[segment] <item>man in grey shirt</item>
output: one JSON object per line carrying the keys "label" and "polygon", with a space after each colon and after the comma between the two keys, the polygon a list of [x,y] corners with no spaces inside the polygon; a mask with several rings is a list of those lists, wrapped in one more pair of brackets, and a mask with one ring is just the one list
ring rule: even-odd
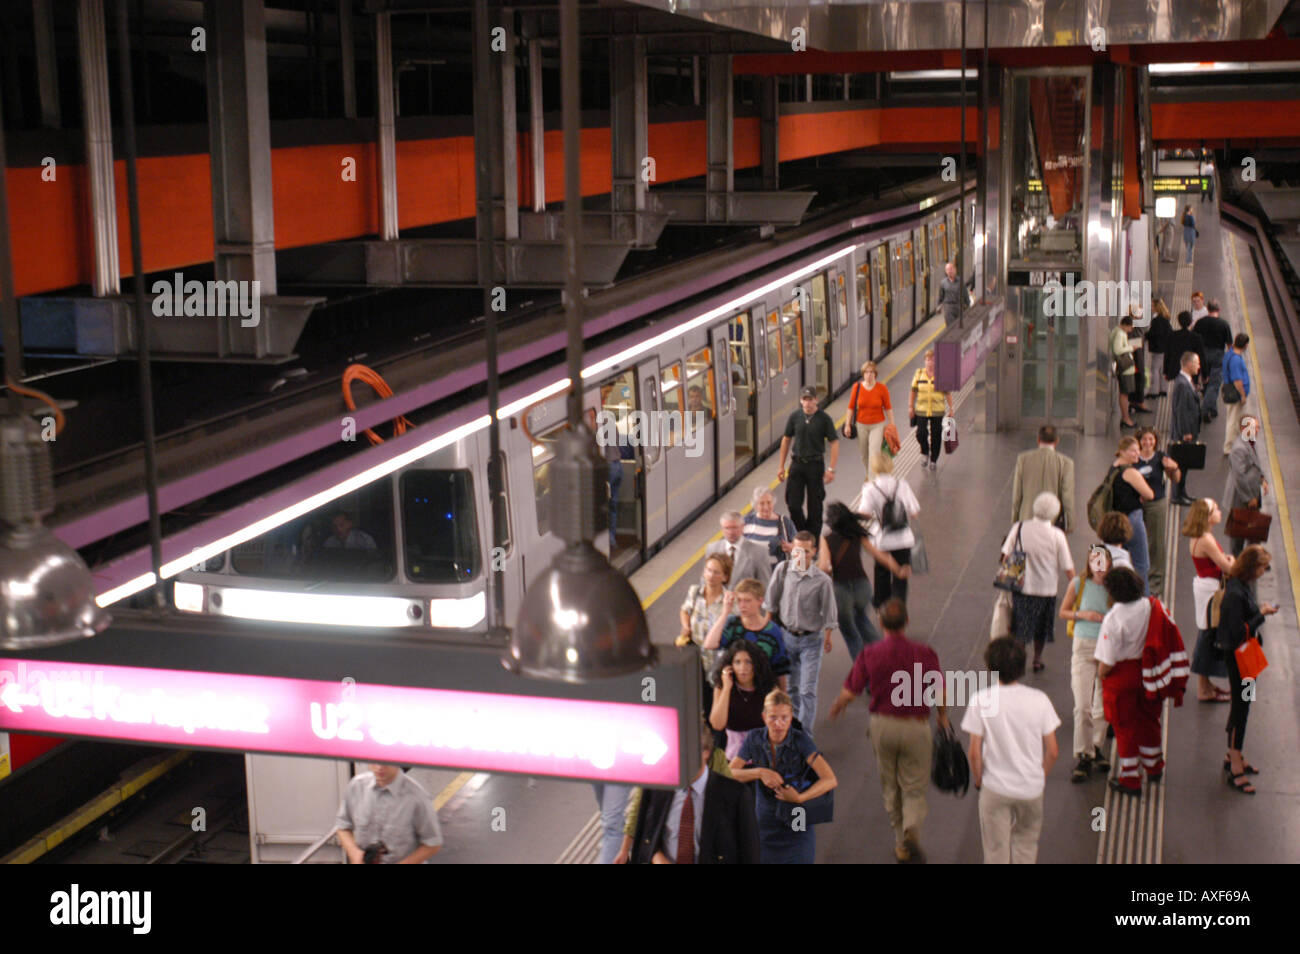
{"label": "man in grey shirt", "polygon": [[962,285],[958,280],[956,266],[952,261],[945,265],[945,276],[939,283],[939,299],[944,310],[945,324],[950,325],[958,321],[964,292]]}
{"label": "man in grey shirt", "polygon": [[777,565],[773,572],[763,608],[774,614],[786,631],[785,642],[791,662],[789,685],[794,715],[810,735],[814,729],[817,705],[817,691],[822,655],[831,651],[831,633],[839,626],[832,579],[816,566],[817,539],[809,531],[801,531],[796,535],[789,559]]}
{"label": "man in grey shirt", "polygon": [[335,823],[339,838],[351,864],[363,864],[368,848],[382,844],[386,851],[374,853],[370,863],[397,864],[423,864],[440,850],[443,843],[439,824],[429,792],[395,766],[375,763],[370,766],[373,771],[353,777],[347,789]]}

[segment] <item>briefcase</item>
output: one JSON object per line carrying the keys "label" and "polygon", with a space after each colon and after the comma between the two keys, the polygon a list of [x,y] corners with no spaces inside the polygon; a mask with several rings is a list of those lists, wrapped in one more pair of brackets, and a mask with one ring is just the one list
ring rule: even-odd
{"label": "briefcase", "polygon": [[1272,516],[1259,510],[1245,507],[1231,508],[1225,531],[1230,538],[1247,540],[1251,543],[1262,543],[1267,542]]}
{"label": "briefcase", "polygon": [[1198,442],[1175,442],[1168,445],[1168,454],[1185,474],[1188,470],[1200,470],[1205,468],[1206,460],[1206,444]]}

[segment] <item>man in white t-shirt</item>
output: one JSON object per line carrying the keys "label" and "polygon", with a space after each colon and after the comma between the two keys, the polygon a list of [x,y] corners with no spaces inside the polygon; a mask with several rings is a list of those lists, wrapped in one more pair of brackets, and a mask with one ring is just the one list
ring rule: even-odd
{"label": "man in white t-shirt", "polygon": [[966,712],[960,727],[971,735],[970,760],[973,784],[980,790],[979,811],[985,864],[1035,864],[1042,824],[1045,778],[1060,753],[1054,732],[1062,724],[1045,692],[1017,683],[1026,670],[1026,649],[1009,636],[993,640],[985,651],[988,670],[998,673],[999,684],[978,692]]}

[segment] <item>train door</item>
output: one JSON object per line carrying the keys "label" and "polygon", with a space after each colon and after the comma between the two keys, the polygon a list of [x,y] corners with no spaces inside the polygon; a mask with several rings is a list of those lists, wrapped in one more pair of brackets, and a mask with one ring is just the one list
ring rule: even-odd
{"label": "train door", "polygon": [[911,331],[912,307],[911,285],[905,279],[906,242],[901,238],[890,241],[891,271],[891,344],[896,345]]}
{"label": "train door", "polygon": [[939,308],[939,286],[945,275],[946,259],[946,244],[945,240],[946,224],[942,219],[936,219],[929,227],[930,247],[931,279],[930,288],[930,314],[936,313]]}
{"label": "train door", "polygon": [[[759,446],[757,437],[759,392],[760,379],[755,373],[755,351],[753,346],[757,331],[762,329],[761,322],[754,322],[750,312],[744,312],[730,319],[727,330],[729,372],[734,410],[732,414],[733,436],[734,474],[743,474],[753,462]],[[720,436],[719,449],[724,446]],[[722,480],[721,468],[718,479]]]}
{"label": "train door", "polygon": [[872,357],[871,317],[872,313],[872,281],[870,253],[864,251],[862,259],[855,269],[857,346],[854,371]]}
{"label": "train door", "polygon": [[637,450],[640,461],[638,496],[642,502],[643,529],[642,534],[643,545],[648,550],[665,536],[668,528],[667,497],[667,470],[665,456],[659,438],[660,428],[649,423],[659,421],[662,408],[658,358],[651,358],[636,366],[637,394],[645,423],[643,437]]}
{"label": "train door", "polygon": [[783,434],[787,420],[797,407],[803,379],[802,358],[802,338],[803,330],[797,298],[782,305],[779,311],[769,312],[767,333],[770,359],[769,383],[773,443]]}
{"label": "train door", "polygon": [[[595,394],[598,416],[597,436],[609,466],[608,487],[612,497],[609,517],[613,534],[612,556],[627,552],[640,552],[643,544],[643,521],[641,512],[644,502],[638,493],[638,473],[644,466],[644,441],[633,439],[649,430],[641,426],[646,417],[638,413],[643,403],[638,394],[635,371],[629,369],[600,383]],[[618,460],[612,460],[614,447],[618,452]]]}
{"label": "train door", "polygon": [[872,249],[871,257],[876,293],[873,303],[872,316],[876,346],[875,357],[881,357],[892,348],[893,342],[892,304],[889,281],[890,274],[889,253],[887,245],[883,243]]}
{"label": "train door", "polygon": [[660,367],[660,398],[664,413],[659,431],[666,467],[665,479],[672,490],[667,496],[667,522],[670,529],[675,528],[697,508],[711,498],[714,492],[714,465],[713,409],[707,394],[712,363],[712,349],[707,347]]}
{"label": "train door", "polygon": [[735,380],[732,372],[729,342],[730,322],[711,328],[710,339],[713,351],[713,366],[710,372],[716,394],[715,414],[716,422],[715,434],[716,458],[716,489],[720,490],[731,482],[735,475],[737,466],[736,441],[737,432],[736,419],[739,402],[734,394]]}
{"label": "train door", "polygon": [[832,321],[838,341],[836,351],[836,361],[837,369],[834,375],[834,389],[836,393],[853,375],[854,360],[853,331],[849,318],[849,308],[844,268],[838,268],[833,273],[834,277],[832,288]]}
{"label": "train door", "polygon": [[772,445],[772,418],[771,399],[772,389],[770,380],[767,311],[764,303],[758,302],[753,308],[749,325],[752,336],[751,354],[753,361],[752,370],[753,394],[751,401],[754,407],[754,455],[755,461]]}
{"label": "train door", "polygon": [[915,325],[923,324],[930,314],[929,304],[931,275],[927,244],[928,240],[926,227],[922,227],[912,231],[912,246],[915,263]]}
{"label": "train door", "polygon": [[833,335],[826,276],[824,272],[813,275],[809,282],[813,347],[810,354],[813,378],[808,379],[814,383],[823,400],[829,399],[833,388]]}

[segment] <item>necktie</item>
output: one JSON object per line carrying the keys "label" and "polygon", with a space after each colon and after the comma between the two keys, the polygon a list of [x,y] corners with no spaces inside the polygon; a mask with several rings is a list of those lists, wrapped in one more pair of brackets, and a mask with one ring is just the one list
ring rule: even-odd
{"label": "necktie", "polygon": [[736,552],[736,546],[733,544],[728,544],[728,556],[734,563]]}
{"label": "necktie", "polygon": [[688,787],[682,806],[679,818],[677,855],[676,864],[695,864],[693,790]]}

